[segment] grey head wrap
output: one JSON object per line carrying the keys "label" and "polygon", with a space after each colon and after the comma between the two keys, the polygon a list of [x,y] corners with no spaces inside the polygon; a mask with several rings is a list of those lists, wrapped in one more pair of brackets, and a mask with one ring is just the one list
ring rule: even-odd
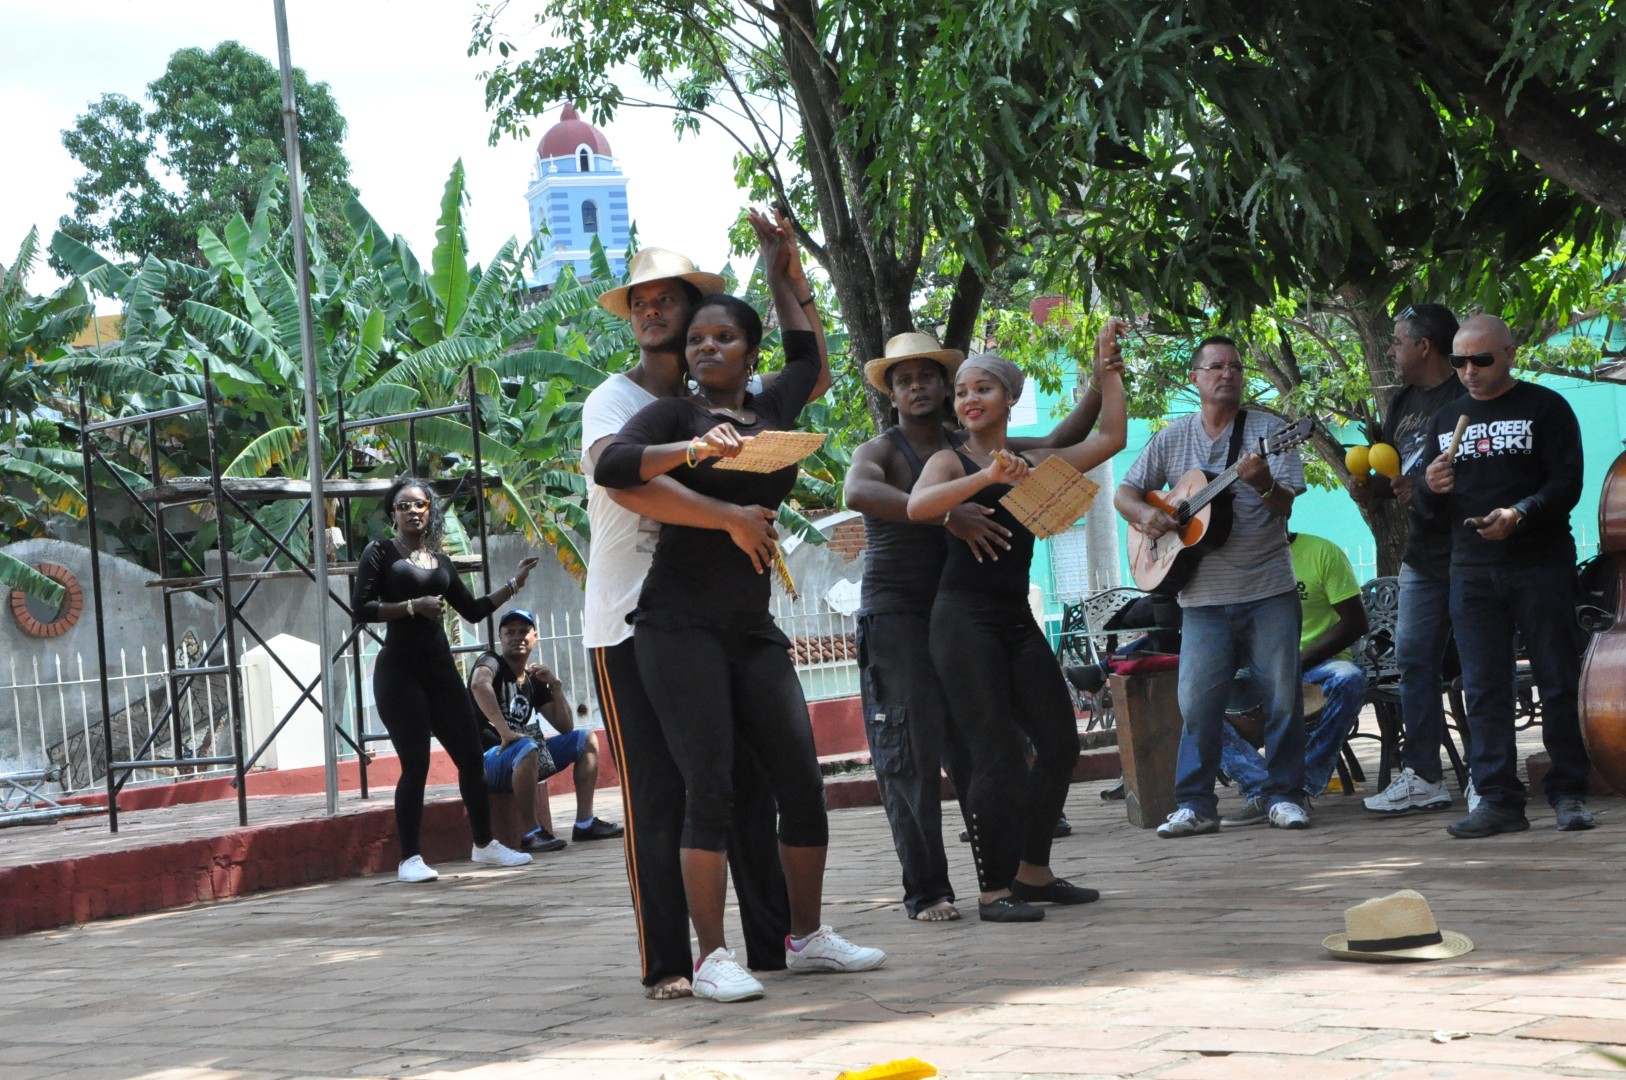
{"label": "grey head wrap", "polygon": [[978,370],[983,371],[1005,387],[1013,403],[1019,400],[1025,381],[1023,373],[1014,363],[994,353],[981,353],[964,360],[956,374],[956,382],[963,380],[969,371]]}

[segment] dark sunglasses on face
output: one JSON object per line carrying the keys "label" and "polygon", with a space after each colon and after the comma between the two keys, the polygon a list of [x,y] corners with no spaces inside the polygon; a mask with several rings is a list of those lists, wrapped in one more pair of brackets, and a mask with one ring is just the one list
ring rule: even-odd
{"label": "dark sunglasses on face", "polygon": [[1452,367],[1459,370],[1469,363],[1478,368],[1490,367],[1496,360],[1496,353],[1477,353],[1473,354],[1450,354],[1448,358]]}
{"label": "dark sunglasses on face", "polygon": [[424,499],[400,499],[395,502],[394,507],[396,511],[426,510],[429,506],[428,500]]}

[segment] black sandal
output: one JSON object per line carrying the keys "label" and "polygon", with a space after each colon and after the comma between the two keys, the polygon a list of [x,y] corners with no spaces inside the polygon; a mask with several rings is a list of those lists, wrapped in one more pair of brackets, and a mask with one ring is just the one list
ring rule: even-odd
{"label": "black sandal", "polygon": [[980,921],[1008,923],[1035,922],[1045,919],[1045,912],[1012,895],[985,902],[979,901],[978,907]]}

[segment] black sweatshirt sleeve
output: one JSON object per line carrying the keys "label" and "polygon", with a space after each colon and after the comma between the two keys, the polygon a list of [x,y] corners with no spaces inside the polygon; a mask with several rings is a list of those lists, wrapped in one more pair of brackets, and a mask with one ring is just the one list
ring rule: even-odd
{"label": "black sweatshirt sleeve", "polygon": [[667,398],[650,403],[633,416],[599,456],[593,475],[594,482],[607,488],[622,489],[637,486],[644,482],[641,476],[642,454],[647,447],[668,443],[691,437],[693,433],[682,428],[681,419],[690,408],[679,399]]}
{"label": "black sweatshirt sleeve", "polygon": [[380,612],[381,599],[380,592],[383,572],[387,563],[387,553],[382,543],[375,540],[367,546],[359,562],[352,589],[352,607],[353,617],[356,622],[378,622],[385,621]]}
{"label": "black sweatshirt sleeve", "polygon": [[1540,421],[1537,455],[1544,474],[1543,481],[1536,492],[1514,503],[1512,507],[1525,515],[1524,527],[1543,525],[1561,520],[1567,527],[1570,513],[1580,500],[1584,468],[1583,448],[1578,422],[1572,410],[1564,406],[1563,400],[1555,398]]}

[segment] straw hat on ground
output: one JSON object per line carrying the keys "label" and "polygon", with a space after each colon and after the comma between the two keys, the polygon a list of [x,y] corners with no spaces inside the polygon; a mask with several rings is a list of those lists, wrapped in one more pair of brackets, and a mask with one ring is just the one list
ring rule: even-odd
{"label": "straw hat on ground", "polygon": [[720,275],[701,272],[692,260],[678,253],[660,247],[645,247],[638,251],[629,264],[630,276],[627,284],[601,294],[597,301],[606,309],[624,320],[630,318],[629,298],[632,287],[651,282],[671,278],[681,279],[694,285],[703,296],[726,291],[725,279]]}
{"label": "straw hat on ground", "polygon": [[894,336],[886,343],[884,356],[867,362],[864,371],[866,380],[883,394],[891,393],[887,383],[887,372],[895,365],[907,360],[921,358],[934,360],[943,366],[950,379],[964,359],[963,351],[952,349],[944,349],[932,335],[914,330]]}
{"label": "straw hat on ground", "polygon": [[1463,934],[1439,930],[1426,898],[1412,890],[1403,890],[1387,896],[1372,899],[1345,910],[1345,933],[1329,935],[1323,942],[1325,948],[1339,958],[1368,961],[1402,961],[1447,959],[1471,952],[1475,945]]}

